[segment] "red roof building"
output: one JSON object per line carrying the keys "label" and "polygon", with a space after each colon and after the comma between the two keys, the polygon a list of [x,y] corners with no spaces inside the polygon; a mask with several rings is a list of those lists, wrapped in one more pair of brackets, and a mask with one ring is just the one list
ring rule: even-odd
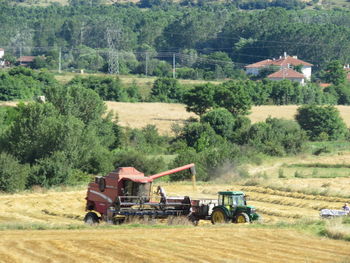
{"label": "red roof building", "polygon": [[279,59],[268,59],[261,61],[245,66],[247,75],[248,74],[254,75],[258,75],[261,69],[271,66],[276,66],[282,69],[285,68],[292,68],[296,66],[301,66],[301,69],[302,73],[306,79],[310,80],[311,78],[311,72],[313,64],[304,61],[297,58],[297,56],[288,56],[285,52],[283,57],[282,55]]}
{"label": "red roof building", "polygon": [[278,71],[267,76],[268,79],[273,80],[278,80],[289,79],[289,80],[298,82],[303,85],[304,83],[305,76],[301,73],[294,70],[290,68],[282,68],[282,69]]}
{"label": "red roof building", "polygon": [[326,88],[332,85],[329,83],[319,83],[319,86],[322,88]]}
{"label": "red roof building", "polygon": [[34,61],[35,57],[36,56],[22,56],[18,58],[17,61],[18,61],[20,65],[25,66],[27,66]]}

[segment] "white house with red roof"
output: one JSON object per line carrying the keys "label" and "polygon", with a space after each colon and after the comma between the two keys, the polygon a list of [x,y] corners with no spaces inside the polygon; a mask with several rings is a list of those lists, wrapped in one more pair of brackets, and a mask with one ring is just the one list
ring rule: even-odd
{"label": "white house with red roof", "polygon": [[[294,80],[299,79],[300,76],[295,70],[291,69],[296,66],[301,66],[302,75],[303,75],[305,80],[311,80],[312,68],[313,65],[307,62],[301,60],[296,57],[298,56],[288,56],[285,51],[284,53],[285,54],[278,59],[269,59],[258,62],[245,66],[247,74],[258,75],[262,69],[271,66],[276,66],[280,68],[281,72],[277,76],[284,76],[284,78]],[[268,78],[272,75],[273,80],[277,77],[273,74],[269,75]],[[281,71],[283,69],[290,69],[292,70],[285,71]]]}

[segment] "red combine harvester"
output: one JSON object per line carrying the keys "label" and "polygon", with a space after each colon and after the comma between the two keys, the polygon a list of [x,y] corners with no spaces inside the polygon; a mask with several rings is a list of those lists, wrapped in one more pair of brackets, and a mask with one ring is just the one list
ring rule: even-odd
{"label": "red combine harvester", "polygon": [[153,180],[163,176],[168,175],[185,170],[189,170],[192,175],[195,175],[195,164],[189,164],[184,166],[150,176],[146,176],[133,167],[121,167],[110,173],[106,176],[100,177],[95,177],[95,181],[90,183],[88,187],[86,201],[86,210],[89,211],[85,216],[84,221],[89,224],[99,223],[100,220],[116,223],[121,223],[131,216],[135,216],[139,217],[148,216],[152,218],[166,218],[169,216],[174,216],[189,215],[191,211],[191,201],[189,197],[167,197],[163,189],[158,187],[157,192],[160,196],[160,202],[151,201],[152,185]]}

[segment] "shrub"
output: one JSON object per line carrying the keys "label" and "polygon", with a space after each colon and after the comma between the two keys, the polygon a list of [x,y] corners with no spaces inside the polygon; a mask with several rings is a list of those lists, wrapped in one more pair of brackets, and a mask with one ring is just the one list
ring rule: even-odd
{"label": "shrub", "polygon": [[223,108],[219,108],[211,111],[205,114],[201,117],[201,122],[204,123],[208,123],[214,130],[217,134],[225,138],[227,138],[231,137],[235,123],[235,119],[231,113],[227,110]]}
{"label": "shrub", "polygon": [[298,108],[297,114],[295,118],[303,130],[304,128],[311,140],[317,140],[321,138],[325,139],[325,135],[327,135],[329,140],[335,140],[344,138],[348,132],[346,126],[344,122],[340,116],[339,111],[335,107],[331,106],[325,106],[307,105]]}
{"label": "shrub", "polygon": [[155,79],[151,92],[151,100],[153,101],[168,102],[182,102],[183,92],[184,94],[183,88],[179,83],[177,79],[169,78],[161,78],[156,80]]}
{"label": "shrub", "polygon": [[182,67],[184,68],[179,68],[176,70],[176,74],[178,78],[185,79],[197,79],[198,77],[198,73],[195,69],[186,67]]}
{"label": "shrub", "polygon": [[6,153],[0,153],[0,191],[10,192],[14,192],[20,190],[24,190],[29,170],[29,166],[20,164],[17,159],[10,155]]}
{"label": "shrub", "polygon": [[216,134],[212,127],[209,124],[205,123],[201,123],[195,122],[193,123],[189,123],[185,125],[181,134],[179,138],[185,140],[187,145],[187,146],[195,148],[198,152],[199,152],[207,148],[212,145],[216,144],[219,140],[223,140],[221,139],[223,138]]}
{"label": "shrub", "polygon": [[250,96],[249,91],[247,91],[245,87],[242,83],[233,81],[228,81],[219,86],[215,89],[214,98],[214,102],[216,106],[220,107],[225,108],[230,112],[235,115],[244,115],[248,113],[252,105],[252,100]]}
{"label": "shrub", "polygon": [[13,107],[6,107],[8,106],[1,107],[0,105],[0,148],[1,146],[1,137],[4,132],[5,134],[6,129],[12,124],[18,113],[18,112],[17,108]]}
{"label": "shrub", "polygon": [[274,118],[268,118],[265,122],[257,123],[252,126],[248,132],[247,137],[247,143],[258,150],[270,155],[280,156],[286,154],[295,154],[301,151],[306,141],[306,136],[305,132],[301,130],[299,126],[296,122],[292,121]]}
{"label": "shrub", "polygon": [[38,185],[48,187],[55,185],[64,184],[68,181],[68,178],[72,175],[73,171],[69,161],[66,156],[63,152],[55,152],[52,156],[38,160],[36,164],[32,167],[31,172],[28,178],[27,186],[29,187],[34,185]]}
{"label": "shrub", "polygon": [[249,118],[245,116],[237,116],[235,120],[235,124],[233,128],[233,132],[230,139],[231,141],[240,145],[241,145],[245,144],[247,140],[246,137],[249,130],[251,126],[251,122]]}
{"label": "shrub", "polygon": [[215,86],[211,84],[203,84],[205,85],[196,86],[193,88],[187,91],[184,95],[183,101],[186,105],[186,109],[187,111],[196,113],[197,115],[201,115],[205,113],[206,111],[214,106],[214,98]]}
{"label": "shrub", "polygon": [[71,80],[68,86],[80,84],[84,87],[90,89],[94,90],[103,100],[116,101],[125,101],[127,96],[127,95],[122,87],[122,83],[118,77],[91,76],[86,78],[80,77],[76,77]]}
{"label": "shrub", "polygon": [[159,154],[165,152],[168,145],[168,137],[159,135],[157,128],[153,125],[148,125],[141,129],[135,129],[125,128],[123,136],[124,136],[123,145],[127,147],[132,147],[144,153],[153,154]]}
{"label": "shrub", "polygon": [[44,71],[38,72],[32,70],[28,68],[20,67],[16,67],[11,69],[7,72],[0,73],[0,102],[1,100],[5,101],[19,99],[30,99],[38,95],[41,95],[43,91],[46,87],[55,85],[58,83],[54,80],[53,76]]}

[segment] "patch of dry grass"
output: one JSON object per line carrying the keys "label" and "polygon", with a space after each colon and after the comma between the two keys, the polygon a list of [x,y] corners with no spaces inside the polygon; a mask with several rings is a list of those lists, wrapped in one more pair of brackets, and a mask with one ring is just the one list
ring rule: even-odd
{"label": "patch of dry grass", "polygon": [[335,239],[345,240],[350,241],[350,225],[342,224],[342,218],[337,218],[335,219],[334,219],[327,221],[326,227],[323,234],[324,234],[329,237]]}
{"label": "patch of dry grass", "polygon": [[165,134],[171,134],[171,128],[172,124],[179,124],[183,125],[188,117],[195,117],[196,115],[192,113],[186,112],[185,108],[183,104],[176,104],[154,103],[133,103],[111,102],[107,102],[108,109],[118,114],[118,118],[120,125],[133,128],[140,128],[144,127],[149,124],[155,125],[158,129],[160,133]]}

